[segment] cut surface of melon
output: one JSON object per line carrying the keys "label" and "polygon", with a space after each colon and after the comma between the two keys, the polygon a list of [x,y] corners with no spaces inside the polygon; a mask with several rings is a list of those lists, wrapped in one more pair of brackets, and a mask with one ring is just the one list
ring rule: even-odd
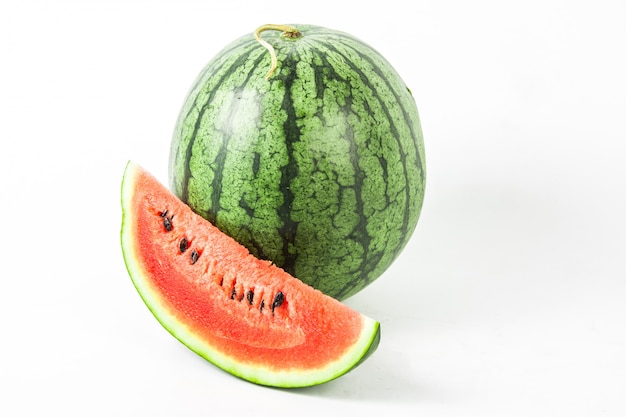
{"label": "cut surface of melon", "polygon": [[171,334],[196,353],[229,373],[258,384],[282,387],[298,387],[320,384],[338,377],[355,368],[376,350],[380,337],[379,323],[296,279],[271,263],[254,257],[241,245],[194,212],[144,169],[131,161],[127,164],[122,183],[122,218],[121,241],[124,259],[131,279],[140,296],[156,318]]}

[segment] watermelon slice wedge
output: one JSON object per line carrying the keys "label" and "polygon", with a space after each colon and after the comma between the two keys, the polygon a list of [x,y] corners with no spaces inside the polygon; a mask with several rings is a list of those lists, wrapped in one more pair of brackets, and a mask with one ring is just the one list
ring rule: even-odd
{"label": "watermelon slice wedge", "polygon": [[255,258],[248,250],[191,210],[146,170],[131,161],[127,164],[122,184],[122,216],[121,243],[126,266],[136,290],[158,321],[177,339],[192,350],[223,370],[256,384],[281,387],[299,387],[315,385],[332,380],[355,368],[375,351],[381,338],[379,323],[296,279],[271,263]]}

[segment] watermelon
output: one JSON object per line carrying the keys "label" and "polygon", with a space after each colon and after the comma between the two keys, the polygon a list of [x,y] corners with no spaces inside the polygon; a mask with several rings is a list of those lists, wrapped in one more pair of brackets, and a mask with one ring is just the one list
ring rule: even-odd
{"label": "watermelon", "polygon": [[257,259],[243,246],[195,213],[139,165],[129,161],[125,171],[122,186],[122,213],[121,243],[128,272],[140,296],[156,318],[171,334],[196,353],[230,373],[257,384],[282,387],[300,387],[323,383],[338,377],[356,367],[376,350],[380,337],[380,328],[378,323],[293,277],[269,261]]}
{"label": "watermelon", "polygon": [[340,300],[357,293],[378,278],[398,256],[415,230],[423,201],[426,177],[422,129],[415,101],[406,85],[385,58],[365,43],[346,33],[311,25],[287,27],[269,25],[236,40],[215,56],[201,72],[188,93],[175,127],[170,150],[169,175],[170,189],[196,212],[242,244],[255,256],[271,261],[304,282]]}

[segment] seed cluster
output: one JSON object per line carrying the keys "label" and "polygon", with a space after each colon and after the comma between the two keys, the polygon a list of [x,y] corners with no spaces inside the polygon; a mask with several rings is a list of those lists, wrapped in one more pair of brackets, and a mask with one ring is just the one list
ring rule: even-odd
{"label": "seed cluster", "polygon": [[[249,289],[245,294],[241,294],[241,298],[237,296],[236,279],[232,284],[230,299],[241,301],[245,298],[249,305],[253,304],[255,294],[253,290]],[[162,223],[166,232],[171,232],[173,229],[173,215],[168,216],[168,210],[163,211],[158,213],[159,217],[162,218]],[[284,304],[285,300],[285,296],[283,292],[279,290],[275,295],[271,305],[271,312],[274,313],[275,309]],[[184,236],[179,242],[178,248],[181,254],[186,252],[191,247],[191,242]],[[190,261],[193,266],[198,261],[200,254],[196,249],[193,249],[190,254]],[[265,307],[265,300],[261,300],[259,307],[259,311],[262,312]],[[224,279],[222,276],[219,283],[220,287],[224,285]]]}
{"label": "seed cluster", "polygon": [[[279,307],[283,304],[285,299],[284,294],[280,291],[278,292],[277,292],[272,303],[271,310],[274,314],[274,310]],[[247,295],[248,300],[250,305],[252,303],[253,294],[250,290]],[[259,308],[261,312],[264,309],[265,305],[265,300],[262,300]]]}
{"label": "seed cluster", "polygon": [[[238,294],[236,282],[232,282],[232,289],[230,293],[230,299],[240,301],[240,302],[244,300],[248,303],[248,305],[252,306],[254,301],[255,295],[254,290],[250,289],[244,293]],[[279,290],[275,295],[271,305],[271,312],[274,313],[275,309],[281,306],[285,301],[285,296],[283,292]],[[265,300],[261,300],[259,307],[259,311],[262,312],[265,308]],[[223,278],[220,282],[220,285],[223,286]]]}

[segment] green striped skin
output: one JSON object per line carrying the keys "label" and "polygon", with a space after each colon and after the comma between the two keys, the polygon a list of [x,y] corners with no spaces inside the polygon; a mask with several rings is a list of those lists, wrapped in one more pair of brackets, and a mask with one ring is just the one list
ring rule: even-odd
{"label": "green striped skin", "polygon": [[251,34],[238,39],[223,50],[204,68],[187,96],[176,126],[171,146],[169,175],[172,191],[194,210],[245,246],[258,257],[268,259],[303,281],[340,300],[355,294],[379,277],[400,253],[416,227],[424,196],[425,168],[422,132],[415,102],[409,90],[389,63],[369,46],[347,34],[315,26],[298,25],[301,36],[292,40],[277,31],[264,32],[262,37],[276,49],[278,67],[269,80],[264,79],[270,67],[270,54]]}

